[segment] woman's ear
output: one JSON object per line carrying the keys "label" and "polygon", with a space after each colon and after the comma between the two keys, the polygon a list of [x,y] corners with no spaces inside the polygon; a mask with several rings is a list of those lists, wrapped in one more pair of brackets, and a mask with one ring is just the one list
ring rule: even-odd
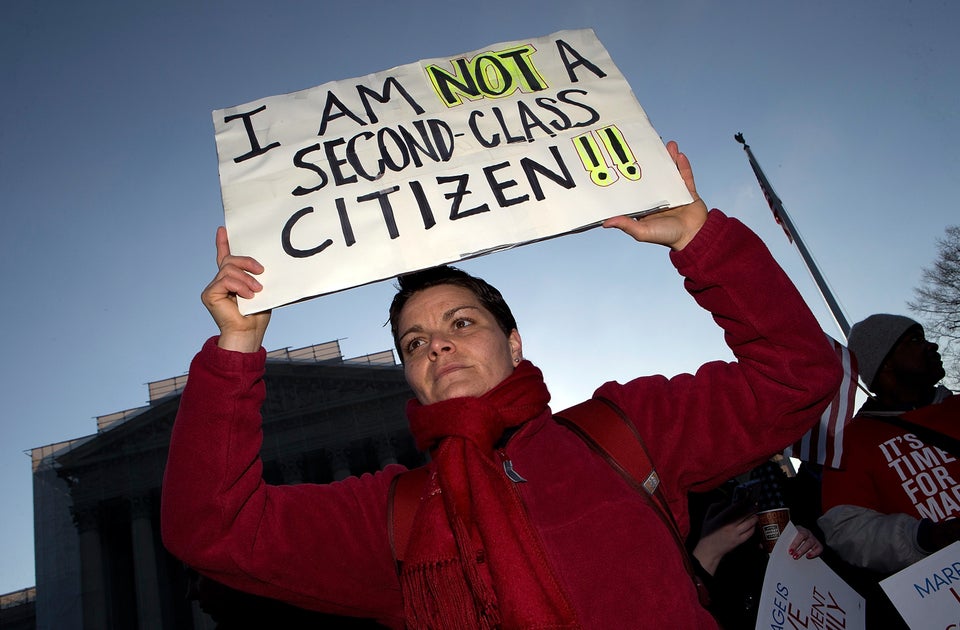
{"label": "woman's ear", "polygon": [[513,328],[508,338],[508,343],[509,343],[514,364],[517,364],[523,360],[522,347],[522,340],[517,330]]}

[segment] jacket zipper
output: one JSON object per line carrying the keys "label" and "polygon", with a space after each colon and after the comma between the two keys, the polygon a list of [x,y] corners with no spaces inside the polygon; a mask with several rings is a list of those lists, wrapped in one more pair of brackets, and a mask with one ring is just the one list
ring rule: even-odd
{"label": "jacket zipper", "polygon": [[502,462],[503,468],[506,475],[513,483],[524,483],[528,481],[520,475],[513,467],[512,462],[507,455],[504,448],[500,448],[497,452]]}

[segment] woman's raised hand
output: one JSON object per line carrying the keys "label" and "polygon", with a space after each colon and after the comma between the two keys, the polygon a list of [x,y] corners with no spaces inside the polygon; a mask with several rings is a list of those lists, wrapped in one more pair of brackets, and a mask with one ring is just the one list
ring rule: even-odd
{"label": "woman's raised hand", "polygon": [[676,250],[681,250],[692,240],[706,220],[708,209],[697,193],[691,166],[687,157],[680,152],[676,142],[670,140],[665,147],[676,165],[685,184],[693,199],[691,203],[634,219],[626,216],[613,217],[603,222],[603,227],[620,229],[640,242],[648,242],[664,245]]}
{"label": "woman's raised hand", "polygon": [[236,297],[251,298],[264,287],[254,276],[263,272],[263,266],[252,257],[231,255],[226,229],[222,226],[217,228],[216,244],[218,272],[201,294],[201,300],[210,313],[220,331],[218,346],[224,349],[245,352],[255,352],[261,347],[266,329],[270,319],[271,311],[266,311],[245,316],[240,313]]}

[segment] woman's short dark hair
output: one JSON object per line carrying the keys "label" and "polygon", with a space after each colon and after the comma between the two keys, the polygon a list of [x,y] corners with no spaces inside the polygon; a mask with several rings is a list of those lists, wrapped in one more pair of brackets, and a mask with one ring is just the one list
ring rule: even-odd
{"label": "woman's short dark hair", "polygon": [[396,349],[401,362],[404,356],[401,350],[398,327],[400,314],[407,301],[417,292],[437,285],[452,285],[464,288],[472,292],[480,302],[494,317],[500,329],[508,336],[517,328],[517,323],[509,307],[498,290],[482,279],[473,276],[457,268],[444,265],[415,272],[398,277],[398,291],[393,298],[389,311],[389,320]]}

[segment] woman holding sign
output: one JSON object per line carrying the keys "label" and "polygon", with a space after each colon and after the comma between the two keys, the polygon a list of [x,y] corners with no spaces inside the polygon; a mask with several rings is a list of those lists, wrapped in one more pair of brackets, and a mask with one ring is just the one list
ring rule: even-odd
{"label": "woman holding sign", "polygon": [[517,324],[498,291],[483,281],[446,267],[404,276],[390,310],[392,331],[415,399],[407,406],[411,429],[419,446],[431,454],[404,537],[395,528],[393,479],[412,477],[400,466],[327,485],[269,486],[261,480],[259,454],[265,353],[261,346],[270,313],[241,317],[235,299],[257,293],[262,266],[250,258],[231,255],[224,229],[217,232],[218,273],[201,298],[221,331],[194,358],[173,434],[163,492],[162,531],[169,550],[200,572],[233,587],[331,613],[370,617],[394,628],[716,628],[716,622],[699,603],[687,556],[675,539],[687,531],[686,491],[712,487],[760,462],[803,434],[818,418],[838,387],[841,372],[835,355],[801,297],[752,231],[699,200],[688,160],[672,141],[667,147],[695,201],[636,220],[621,216],[604,222],[641,242],[664,244],[693,297],[719,322],[738,361],[706,363],[693,375],[642,377],[625,384],[606,382],[594,394],[622,416],[644,445],[659,475],[647,490],[627,482],[578,432],[555,420],[540,370],[525,358]]}

